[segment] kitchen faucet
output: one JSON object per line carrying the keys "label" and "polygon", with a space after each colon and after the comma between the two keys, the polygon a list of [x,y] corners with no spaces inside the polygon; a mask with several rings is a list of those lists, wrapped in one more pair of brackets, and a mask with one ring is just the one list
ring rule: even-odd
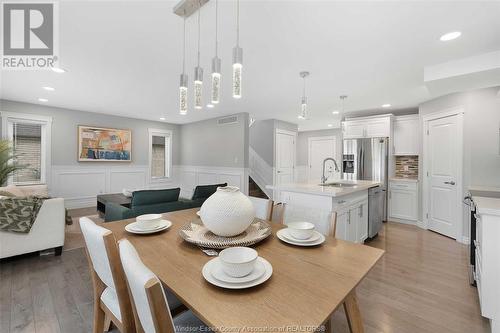
{"label": "kitchen faucet", "polygon": [[325,168],[326,162],[330,160],[333,161],[335,167],[335,171],[339,172],[338,164],[334,158],[329,157],[324,159],[323,164],[322,172],[321,183],[325,184],[324,183],[326,182],[327,178],[325,175]]}

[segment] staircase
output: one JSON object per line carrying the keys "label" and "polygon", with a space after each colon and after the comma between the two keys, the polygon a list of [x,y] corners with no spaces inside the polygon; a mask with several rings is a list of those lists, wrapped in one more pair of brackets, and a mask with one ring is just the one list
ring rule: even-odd
{"label": "staircase", "polygon": [[249,178],[249,196],[251,196],[265,199],[269,199],[269,198],[255,182],[250,176]]}

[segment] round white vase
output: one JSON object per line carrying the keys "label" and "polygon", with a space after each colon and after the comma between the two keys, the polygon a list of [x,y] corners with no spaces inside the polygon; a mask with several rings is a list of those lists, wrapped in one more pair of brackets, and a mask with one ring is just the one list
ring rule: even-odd
{"label": "round white vase", "polygon": [[240,192],[238,187],[230,186],[219,187],[216,192],[205,201],[201,207],[200,212],[200,216],[203,223],[210,231],[216,235],[227,237],[239,235],[248,228],[253,221],[255,216],[255,211],[252,203],[249,198]]}

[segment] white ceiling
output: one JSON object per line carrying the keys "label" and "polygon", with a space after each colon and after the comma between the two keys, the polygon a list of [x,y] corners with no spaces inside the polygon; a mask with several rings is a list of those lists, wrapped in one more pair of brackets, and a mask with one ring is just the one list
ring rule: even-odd
{"label": "white ceiling", "polygon": [[[172,13],[173,1],[60,1],[60,44],[62,66],[69,71],[63,75],[48,71],[1,71],[1,98],[36,103],[39,97],[47,98],[52,106],[155,120],[165,116],[167,122],[185,123],[238,112],[248,112],[257,119],[273,118],[299,123],[300,130],[327,128],[327,124],[335,122],[330,111],[340,108],[338,95],[347,94],[346,111],[374,110],[384,103],[392,104],[391,110],[412,108],[431,97],[423,83],[423,67],[500,49],[500,2],[417,2],[245,1],[241,1],[241,26],[240,45],[244,48],[243,95],[242,100],[233,100],[230,94],[231,52],[235,42],[235,1],[219,1],[220,29],[220,54],[223,66],[223,101],[214,109],[195,110],[190,108],[188,116],[178,116],[178,83],[181,70],[182,19]],[[202,10],[202,29],[201,58],[205,73],[205,96],[208,96],[210,61],[214,54],[214,16],[215,0],[211,0]],[[312,120],[298,121],[302,83],[298,73],[302,70],[311,71],[307,87]],[[195,62],[196,30],[195,15],[188,19],[187,73],[192,81]],[[462,32],[462,38],[445,43],[438,41],[441,34],[457,30]],[[41,86],[55,86],[56,92],[45,92]],[[192,107],[192,86],[189,101]]]}

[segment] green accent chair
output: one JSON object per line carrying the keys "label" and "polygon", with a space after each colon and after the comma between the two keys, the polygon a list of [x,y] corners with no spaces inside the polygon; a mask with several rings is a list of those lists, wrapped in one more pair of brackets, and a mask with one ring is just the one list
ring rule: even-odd
{"label": "green accent chair", "polygon": [[142,190],[133,192],[130,207],[126,207],[115,203],[106,203],[105,216],[105,222],[108,222],[132,218],[145,214],[162,213],[199,207],[203,204],[203,202],[217,190],[217,187],[222,187],[227,186],[227,183],[222,184],[197,186],[191,199],[179,198],[180,192],[180,188],[157,190]]}

